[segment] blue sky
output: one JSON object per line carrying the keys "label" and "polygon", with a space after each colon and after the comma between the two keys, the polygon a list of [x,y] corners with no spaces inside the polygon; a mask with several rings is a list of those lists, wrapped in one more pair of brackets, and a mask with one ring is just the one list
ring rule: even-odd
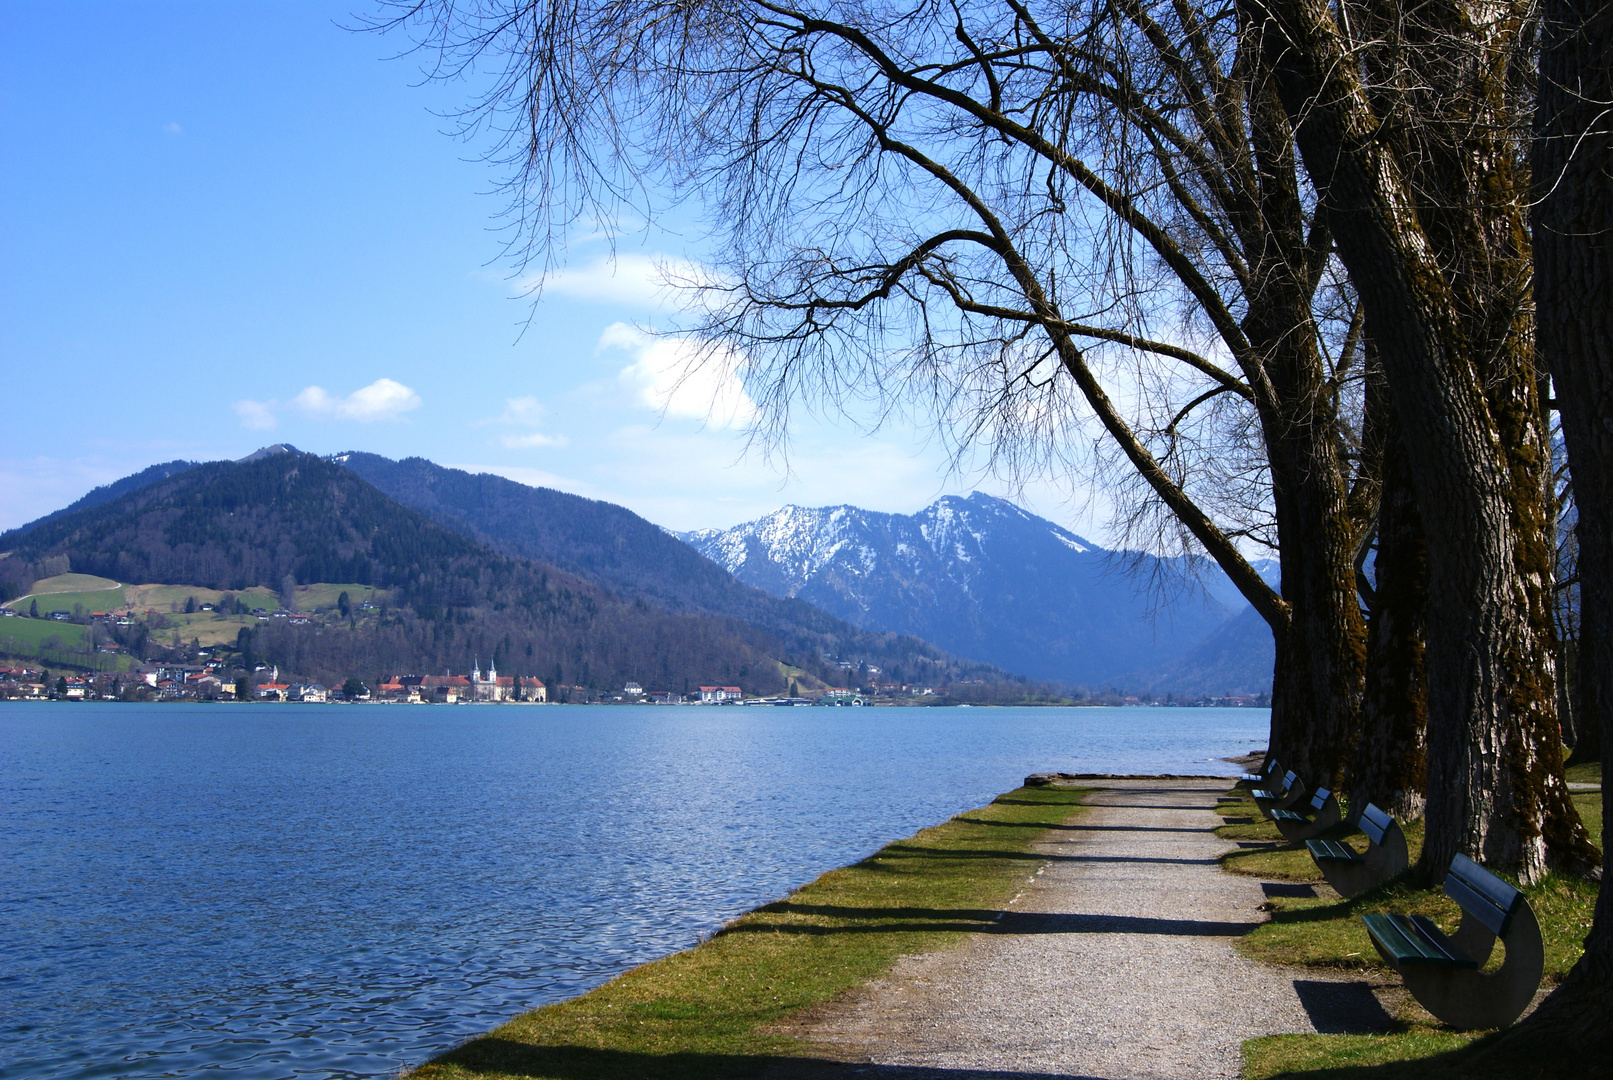
{"label": "blue sky", "polygon": [[[870,435],[847,422],[804,416],[794,424],[787,466],[747,447],[745,388],[705,376],[675,389],[680,347],[634,330],[669,319],[656,271],[666,260],[699,259],[664,232],[620,241],[614,264],[599,241],[575,242],[535,308],[522,299],[496,230],[498,172],[444,132],[443,112],[466,99],[465,86],[421,85],[416,62],[394,57],[404,41],[344,30],[362,4],[17,3],[0,0],[0,338],[7,420],[0,428],[0,529],[60,507],[94,486],[161,460],[234,458],[277,440],[322,453],[358,448],[396,457],[413,455],[617,502],[672,528],[733,525],[789,502],[911,512],[943,494],[1005,486],[975,473],[949,475],[947,456],[921,426],[889,425]],[[1043,483],[1017,493],[1026,507],[1101,540],[1102,525],[1058,483]]]}

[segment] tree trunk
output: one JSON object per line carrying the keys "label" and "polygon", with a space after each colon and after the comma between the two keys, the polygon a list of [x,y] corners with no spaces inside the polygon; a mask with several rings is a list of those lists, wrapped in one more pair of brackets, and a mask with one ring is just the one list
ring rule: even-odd
{"label": "tree trunk", "polygon": [[1360,294],[1383,361],[1427,539],[1429,566],[1427,829],[1421,872],[1437,879],[1459,851],[1533,882],[1552,864],[1585,870],[1593,851],[1566,795],[1556,734],[1549,637],[1541,638],[1524,554],[1533,552],[1532,535],[1519,532],[1519,510],[1540,492],[1519,491],[1511,457],[1528,449],[1506,446],[1474,354],[1490,343],[1471,341],[1433,245],[1420,220],[1420,199],[1402,162],[1396,159],[1371,108],[1329,6],[1319,0],[1273,0],[1251,10],[1291,113],[1304,118],[1297,130],[1297,144],[1326,205],[1341,256]]}
{"label": "tree trunk", "polygon": [[1423,816],[1427,777],[1426,735],[1427,713],[1425,646],[1428,569],[1426,548],[1408,467],[1396,436],[1391,429],[1383,457],[1374,594],[1369,624],[1362,731],[1350,768],[1350,814],[1353,821],[1369,801],[1405,822]]}
{"label": "tree trunk", "polygon": [[1243,249],[1249,253],[1248,309],[1240,326],[1260,365],[1249,381],[1269,387],[1269,393],[1255,395],[1268,459],[1279,542],[1282,596],[1289,606],[1286,628],[1277,629],[1269,753],[1298,774],[1308,787],[1337,789],[1359,729],[1366,633],[1355,589],[1354,560],[1360,530],[1349,514],[1349,492],[1337,429],[1338,423],[1313,317],[1314,267],[1321,261],[1306,223],[1291,122],[1269,73],[1252,64],[1248,84],[1251,159],[1258,175],[1258,201],[1234,214]]}
{"label": "tree trunk", "polygon": [[[1542,24],[1542,46],[1534,147],[1534,184],[1538,195],[1533,217],[1541,353],[1552,373],[1575,491],[1581,589],[1580,629],[1581,731],[1597,727],[1604,742],[1613,738],[1613,518],[1613,136],[1606,103],[1613,99],[1613,5],[1606,0],[1545,0]],[[1585,953],[1562,984],[1533,1014],[1504,1037],[1495,1052],[1522,1057],[1567,1048],[1588,1062],[1607,1062],[1613,1050],[1613,887],[1604,873],[1592,929],[1585,941]],[[1613,808],[1606,783],[1602,792],[1604,822]]]}
{"label": "tree trunk", "polygon": [[[1576,675],[1572,706],[1576,716],[1575,741],[1565,767],[1571,767],[1586,763],[1601,762],[1606,732],[1597,720],[1602,708],[1594,701],[1599,690],[1591,684],[1593,680],[1585,675]],[[1576,660],[1580,649],[1576,646]]]}
{"label": "tree trunk", "polygon": [[1355,532],[1346,513],[1346,493],[1328,412],[1307,424],[1293,420],[1301,409],[1288,415],[1287,432],[1266,437],[1281,546],[1282,595],[1291,607],[1287,630],[1277,640],[1269,752],[1313,787],[1337,789],[1359,728],[1366,635],[1354,581]]}

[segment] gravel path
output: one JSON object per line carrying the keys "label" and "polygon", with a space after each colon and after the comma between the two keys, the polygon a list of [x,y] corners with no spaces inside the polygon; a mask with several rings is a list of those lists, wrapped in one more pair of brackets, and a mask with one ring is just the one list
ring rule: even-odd
{"label": "gravel path", "polygon": [[848,1066],[843,1071],[890,1078],[1075,1078],[1235,1078],[1239,1072],[1241,1040],[1266,1033],[1380,1029],[1389,1019],[1364,983],[1261,965],[1236,954],[1230,940],[1264,921],[1262,883],[1221,872],[1216,857],[1233,846],[1214,835],[1216,798],[1226,781],[1174,780],[1101,781],[1087,811],[1057,829],[1037,848],[1049,861],[1008,908],[996,932],[977,935],[959,949],[903,959],[888,976],[821,1010],[793,1030]]}

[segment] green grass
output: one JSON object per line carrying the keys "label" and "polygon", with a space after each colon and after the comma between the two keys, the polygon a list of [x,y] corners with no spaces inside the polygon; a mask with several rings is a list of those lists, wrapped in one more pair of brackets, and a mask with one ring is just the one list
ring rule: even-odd
{"label": "green grass", "polygon": [[[1244,1045],[1244,1080],[1302,1076],[1312,1080],[1364,1080],[1371,1076],[1404,1080],[1498,1080],[1564,1075],[1565,1062],[1542,1059],[1502,1060],[1475,1050],[1458,1053],[1480,1037],[1446,1030],[1414,1004],[1398,1018],[1394,1030],[1382,1035],[1285,1035],[1248,1040]],[[1250,957],[1274,964],[1394,975],[1371,945],[1359,915],[1377,910],[1428,915],[1449,933],[1460,918],[1460,908],[1438,888],[1420,889],[1401,879],[1349,900],[1328,897],[1272,899],[1272,920],[1239,939],[1235,947]],[[1591,924],[1597,896],[1596,883],[1550,874],[1545,880],[1525,889],[1541,927],[1546,952],[1545,985],[1559,983],[1582,953],[1582,941]],[[1243,850],[1223,857],[1223,866],[1231,872],[1297,881],[1321,881],[1302,845],[1275,845],[1263,850]],[[1599,792],[1576,793],[1574,802],[1595,843],[1602,844],[1602,818]],[[1275,838],[1275,827],[1265,823],[1225,826],[1217,832],[1236,833],[1248,841]],[[1413,822],[1405,829],[1412,862],[1419,857],[1423,838],[1422,822]],[[1223,801],[1221,813],[1231,817],[1254,804],[1239,792]],[[1354,843],[1358,850],[1365,844],[1357,833]]]}
{"label": "green grass", "polygon": [[[1409,1025],[1398,1031],[1380,1035],[1277,1035],[1247,1040],[1243,1045],[1243,1080],[1266,1080],[1279,1077],[1305,1077],[1309,1080],[1337,1080],[1400,1075],[1399,1068],[1388,1074],[1383,1068],[1399,1063],[1407,1080],[1428,1080],[1441,1074],[1425,1071],[1427,1064],[1423,1059],[1466,1048],[1474,1036]],[[1476,1080],[1481,1075],[1464,1068],[1460,1074],[1464,1080]]]}
{"label": "green grass", "polygon": [[334,611],[338,609],[339,596],[344,591],[348,593],[350,602],[355,609],[363,600],[378,604],[390,602],[390,594],[385,590],[376,589],[368,585],[352,583],[316,583],[305,586],[298,586],[295,591],[296,609],[303,612]]}
{"label": "green grass", "polygon": [[204,647],[235,644],[242,626],[257,627],[261,622],[256,616],[223,615],[213,612],[198,612],[190,614],[160,613],[166,624],[163,628],[151,630],[153,638],[164,643],[171,643],[173,634],[177,631],[182,642],[189,643],[194,640]]}
{"label": "green grass", "polygon": [[90,592],[112,590],[118,587],[119,583],[110,579],[84,574],[68,573],[38,580],[34,584],[30,596],[41,596],[46,594]]}
{"label": "green grass", "polygon": [[[1265,962],[1298,966],[1389,971],[1372,946],[1358,915],[1378,910],[1427,915],[1449,932],[1454,929],[1461,910],[1437,888],[1420,889],[1398,880],[1347,901],[1329,895],[1319,898],[1280,898],[1272,900],[1272,920],[1239,939],[1236,946],[1247,955]],[[1581,942],[1589,928],[1597,894],[1594,883],[1553,875],[1525,890],[1540,922],[1546,949],[1546,981],[1558,982],[1582,953]],[[1222,859],[1229,871],[1299,882],[1322,882],[1303,844],[1230,854]],[[1600,795],[1582,792],[1573,799],[1596,843],[1601,844]],[[1422,849],[1422,822],[1412,822],[1405,828],[1411,860],[1415,863]],[[1354,842],[1359,850],[1364,844],[1358,836]]]}
{"label": "green grass", "polygon": [[[85,626],[42,619],[13,617],[0,619],[0,657],[52,668],[68,667],[106,671],[131,671],[137,662],[125,655],[93,654],[89,652],[89,630]],[[58,644],[47,645],[54,638]]]}
{"label": "green grass", "polygon": [[1575,766],[1567,770],[1566,775],[1569,782],[1601,784],[1602,779],[1601,762],[1587,762]]}
{"label": "green grass", "polygon": [[62,648],[70,650],[83,650],[88,648],[88,628],[83,625],[22,617],[0,618],[0,650],[5,650],[8,642],[14,643],[18,649],[27,650],[27,655],[33,655],[52,637],[59,638]]}
{"label": "green grass", "polygon": [[263,587],[255,587],[244,590],[216,590],[187,585],[143,584],[129,586],[124,590],[130,607],[138,612],[154,610],[165,615],[175,611],[175,606],[181,614],[188,598],[194,598],[198,604],[207,603],[217,604],[226,595],[238,597],[250,608],[263,608],[272,612],[280,606],[277,594]]}
{"label": "green grass", "polygon": [[110,610],[123,604],[124,598],[118,582],[92,575],[68,573],[36,581],[29,594],[2,605],[25,613],[35,601],[42,615],[53,610],[73,611],[75,605],[79,605],[85,612]]}
{"label": "green grass", "polygon": [[32,603],[37,602],[41,617],[52,611],[61,610],[73,612],[76,604],[86,616],[91,612],[118,610],[124,606],[124,592],[120,589],[36,595],[13,602],[11,606],[21,612],[28,612]]}
{"label": "green grass", "polygon": [[586,995],[527,1013],[412,1073],[419,1080],[496,1076],[535,1078],[686,1078],[698,1080],[754,1075],[781,1058],[811,1058],[811,1047],[784,1030],[792,1014],[845,993],[884,971],[900,956],[945,948],[987,928],[1044,860],[1027,849],[1048,828],[1077,813],[1082,792],[1064,788],[1040,788],[1012,791],[989,805],[886,847],[860,863],[828,873],[786,898],[742,917],[699,946],[634,969]]}

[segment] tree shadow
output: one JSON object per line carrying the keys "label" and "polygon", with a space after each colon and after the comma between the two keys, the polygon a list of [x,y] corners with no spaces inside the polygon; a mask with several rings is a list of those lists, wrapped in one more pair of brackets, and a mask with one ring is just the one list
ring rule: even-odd
{"label": "tree shadow", "polygon": [[1211,831],[1212,827],[1190,828],[1151,826],[1063,824],[1023,823],[996,821],[961,816],[954,819],[961,822],[987,826],[1021,828],[1044,831],[1048,830],[1080,832],[1162,832],[1200,834]]}
{"label": "tree shadow", "polygon": [[[815,936],[876,933],[949,932],[1018,935],[1061,934],[1135,934],[1194,937],[1234,937],[1246,934],[1261,924],[1257,921],[1239,922],[1075,913],[1020,912],[1009,910],[941,909],[914,907],[860,907],[829,905],[795,905],[783,902],[758,910],[756,917],[718,931],[718,936],[738,934],[781,934]],[[763,916],[770,914],[804,914],[846,921],[838,925],[770,921]]]}
{"label": "tree shadow", "polygon": [[533,1045],[492,1035],[473,1040],[435,1060],[476,1075],[540,1077],[553,1080],[734,1080],[753,1077],[757,1080],[1102,1080],[1080,1074],[881,1065],[869,1063],[849,1063],[799,1056],[679,1052],[660,1054],[565,1045]]}
{"label": "tree shadow", "polygon": [[869,862],[899,858],[976,859],[1003,859],[1032,862],[1117,863],[1173,864],[1184,865],[1217,865],[1219,858],[1182,858],[1147,856],[1122,856],[1072,855],[1052,853],[1006,851],[993,849],[954,850],[930,848],[916,845],[891,844]]}
{"label": "tree shadow", "polygon": [[1095,806],[1103,806],[1116,809],[1150,809],[1188,811],[1215,811],[1217,804],[1212,803],[1197,805],[1159,804],[1117,803],[1094,803]]}

